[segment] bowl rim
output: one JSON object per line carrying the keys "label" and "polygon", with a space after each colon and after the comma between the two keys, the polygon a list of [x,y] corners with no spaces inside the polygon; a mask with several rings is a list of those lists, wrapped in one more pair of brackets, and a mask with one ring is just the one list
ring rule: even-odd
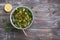
{"label": "bowl rim", "polygon": [[[10,21],[13,27],[19,29],[25,29],[29,28],[32,24],[34,19],[34,16],[32,11],[29,7],[25,6],[18,6],[18,7],[14,8],[10,14]],[[24,7],[28,9],[32,14],[32,17],[33,19],[29,26],[25,28],[20,28],[16,27],[12,21],[12,17],[11,19],[13,12],[17,9],[15,8],[20,8],[19,7]]]}

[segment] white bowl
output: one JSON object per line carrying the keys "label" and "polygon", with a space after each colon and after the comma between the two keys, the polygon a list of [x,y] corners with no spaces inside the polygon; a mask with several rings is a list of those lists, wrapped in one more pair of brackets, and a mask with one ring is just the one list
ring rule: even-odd
{"label": "white bowl", "polygon": [[[20,6],[16,7],[15,9],[13,9],[10,15],[10,21],[13,26],[18,29],[25,29],[29,28],[32,24],[34,19],[33,13],[31,9],[25,6]],[[32,18],[33,18],[31,23],[28,27],[24,28],[20,28],[16,27],[12,21],[12,16],[13,12],[17,9],[16,8],[20,8],[18,7],[23,7],[29,9],[30,10],[32,14]]]}

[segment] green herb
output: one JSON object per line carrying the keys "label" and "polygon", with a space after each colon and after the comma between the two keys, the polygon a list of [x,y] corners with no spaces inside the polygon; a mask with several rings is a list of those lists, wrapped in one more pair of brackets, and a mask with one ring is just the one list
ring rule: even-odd
{"label": "green herb", "polygon": [[10,31],[10,29],[7,25],[5,31],[6,29],[6,32]]}
{"label": "green herb", "polygon": [[5,32],[19,32],[21,31],[17,29],[12,26],[11,23],[7,23],[6,26],[5,30],[7,31]]}
{"label": "green herb", "polygon": [[6,19],[2,19],[2,22],[5,23],[6,21]]}
{"label": "green herb", "polygon": [[8,23],[6,25],[6,30],[5,28],[6,32],[8,32],[10,31],[10,25],[12,24]]}

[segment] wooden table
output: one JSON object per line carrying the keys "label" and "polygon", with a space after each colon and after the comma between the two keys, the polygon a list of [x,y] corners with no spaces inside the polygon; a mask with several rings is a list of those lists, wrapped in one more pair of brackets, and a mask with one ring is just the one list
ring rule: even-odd
{"label": "wooden table", "polygon": [[[34,21],[30,28],[29,28],[25,30],[28,36],[26,37],[22,31],[23,30],[19,30],[19,33],[17,30],[19,29],[15,29],[10,23],[10,18],[9,17],[11,12],[9,13],[5,12],[4,9],[3,10],[5,3],[6,5],[6,0],[0,0],[0,40],[60,40],[60,0],[9,0],[9,3],[12,4],[13,8],[12,11],[15,7],[20,6],[29,6],[27,7],[31,8],[32,12],[33,10],[34,17]],[[8,27],[11,29],[8,29],[13,31],[9,31],[7,32],[5,31],[6,27],[7,24],[11,26]]]}

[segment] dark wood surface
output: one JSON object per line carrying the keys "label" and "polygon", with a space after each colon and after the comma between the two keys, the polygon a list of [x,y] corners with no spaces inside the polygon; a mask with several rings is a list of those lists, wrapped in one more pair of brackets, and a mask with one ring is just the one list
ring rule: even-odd
{"label": "dark wood surface", "polygon": [[[15,29],[10,23],[10,18],[9,17],[11,12],[9,13],[5,12],[4,10],[4,6],[7,2],[6,3],[7,0],[0,0],[0,40],[60,40],[60,0],[8,0],[8,1],[11,5],[12,3],[13,8],[12,11],[15,7],[20,6],[26,6],[30,8],[31,8],[31,9],[33,12],[34,17],[34,21],[30,28],[29,28],[25,30],[28,36],[25,36],[22,30],[17,31],[19,30],[17,29]],[[9,24],[10,26],[9,25],[10,29],[8,29],[13,31],[6,32],[5,28],[6,30],[6,25]]]}

